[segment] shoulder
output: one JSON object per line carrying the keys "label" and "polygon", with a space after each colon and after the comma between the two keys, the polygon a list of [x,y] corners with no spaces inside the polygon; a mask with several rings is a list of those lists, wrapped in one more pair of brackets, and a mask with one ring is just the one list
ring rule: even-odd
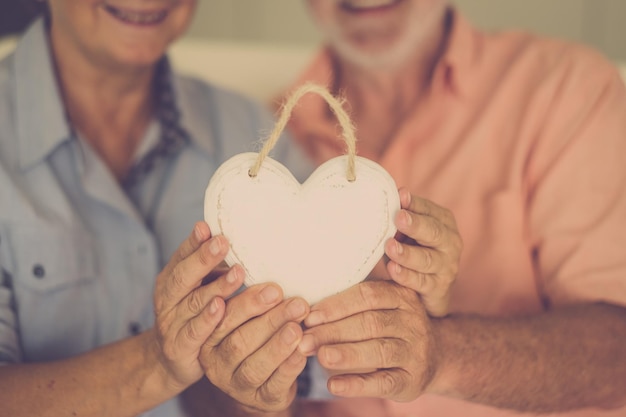
{"label": "shoulder", "polygon": [[[202,147],[219,150],[217,157],[223,161],[239,153],[246,152],[259,152],[263,142],[270,134],[275,127],[275,118],[265,106],[258,102],[237,92],[194,78],[178,75],[176,80],[178,97],[181,101],[183,118],[187,127],[191,128],[194,139],[201,143]],[[289,136],[287,132],[283,133],[270,155],[288,168],[299,181],[303,181],[312,170],[312,166],[301,150]]]}
{"label": "shoulder", "polygon": [[230,112],[232,111],[236,113],[248,111],[253,111],[259,108],[260,104],[245,96],[239,93],[212,83],[207,82],[195,77],[183,74],[175,73],[175,82],[177,94],[184,100],[196,100],[196,105],[211,106],[216,106],[224,109]]}
{"label": "shoulder", "polygon": [[480,52],[483,56],[483,60],[490,61],[490,65],[499,64],[512,72],[525,71],[526,77],[536,81],[536,85],[551,85],[565,91],[570,87],[577,91],[596,90],[604,85],[612,84],[621,77],[617,66],[599,51],[585,44],[546,36],[542,36],[522,31],[506,31],[497,33],[483,34]]}

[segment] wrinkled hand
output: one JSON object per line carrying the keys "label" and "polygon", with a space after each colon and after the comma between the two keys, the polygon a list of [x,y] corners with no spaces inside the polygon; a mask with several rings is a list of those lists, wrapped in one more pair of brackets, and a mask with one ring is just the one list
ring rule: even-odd
{"label": "wrinkled hand", "polygon": [[158,358],[168,377],[182,390],[202,377],[204,373],[198,358],[202,345],[222,320],[225,310],[225,298],[231,295],[243,284],[243,274],[239,268],[234,268],[207,285],[202,285],[203,280],[224,258],[228,250],[228,243],[224,237],[218,236],[212,238],[208,225],[202,221],[194,225],[194,231],[180,246],[157,278],[154,294],[155,322],[154,330]]}
{"label": "wrinkled hand", "polygon": [[399,233],[385,244],[385,252],[390,260],[387,264],[387,271],[392,279],[398,283],[412,289],[420,294],[427,312],[434,318],[447,315],[451,287],[456,278],[463,244],[453,215],[450,211],[424,199],[411,195],[406,189],[400,189],[401,209],[396,216],[395,223]]}
{"label": "wrinkled hand", "polygon": [[409,401],[418,397],[428,386],[433,379],[437,364],[435,341],[429,319],[417,293],[392,281],[373,280],[360,283],[339,294],[327,298],[312,307],[310,315],[305,319],[306,331],[298,350],[309,356],[316,352],[319,363],[331,372],[327,387],[334,395],[346,397],[373,397],[390,399],[398,401]]}
{"label": "wrinkled hand", "polygon": [[306,365],[306,357],[296,350],[304,332],[299,324],[309,312],[309,307],[305,300],[298,298],[284,299],[280,287],[274,284],[261,284],[250,287],[228,300],[224,319],[202,347],[200,361],[209,380],[216,386],[240,403],[255,410],[268,411],[281,411],[287,409],[295,397],[297,389],[296,378]]}

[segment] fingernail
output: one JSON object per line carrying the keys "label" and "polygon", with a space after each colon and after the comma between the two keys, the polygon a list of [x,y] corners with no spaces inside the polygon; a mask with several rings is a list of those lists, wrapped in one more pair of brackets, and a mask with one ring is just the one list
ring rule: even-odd
{"label": "fingernail", "polygon": [[273,286],[269,286],[262,290],[260,294],[261,298],[264,302],[268,304],[273,302],[277,300],[279,296],[279,291]]}
{"label": "fingernail", "polygon": [[400,242],[396,241],[395,244],[396,248],[396,252],[398,255],[402,255],[404,250],[402,244]]}
{"label": "fingernail", "polygon": [[281,333],[281,339],[285,344],[290,345],[297,339],[297,335],[295,331],[290,327],[285,327]]}
{"label": "fingernail", "polygon": [[344,380],[331,380],[329,383],[329,390],[334,394],[341,394],[346,391],[347,386]]}
{"label": "fingernail", "polygon": [[314,352],[315,348],[315,341],[314,337],[310,334],[305,334],[300,342],[298,346],[298,350],[304,355],[308,355]]}
{"label": "fingernail", "polygon": [[409,207],[411,202],[411,193],[407,190],[405,190],[402,198],[404,201],[404,207]]}
{"label": "fingernail", "polygon": [[213,315],[216,314],[219,309],[219,305],[217,299],[213,299],[210,304],[209,309],[209,313]]}
{"label": "fingernail", "polygon": [[227,282],[230,284],[235,283],[238,279],[239,275],[238,274],[238,268],[233,267],[228,273],[226,277]]}
{"label": "fingernail", "polygon": [[196,239],[200,241],[202,238],[200,229],[198,225],[196,224],[194,227],[193,232]]}
{"label": "fingernail", "polygon": [[408,227],[409,226],[412,224],[412,218],[409,212],[405,210],[403,210],[403,214],[405,223]]}
{"label": "fingernail", "polygon": [[299,299],[296,299],[291,301],[287,307],[287,310],[290,318],[295,318],[293,319],[300,317],[305,314],[306,310],[306,306],[303,301]]}
{"label": "fingernail", "polygon": [[324,355],[328,364],[335,364],[341,361],[342,360],[342,356],[341,352],[337,349],[329,347],[324,350]]}
{"label": "fingernail", "polygon": [[322,312],[318,311],[312,311],[305,320],[305,324],[307,327],[311,327],[316,326],[323,323],[324,321],[324,316]]}
{"label": "fingernail", "polygon": [[210,253],[215,256],[216,255],[218,255],[220,253],[221,245],[219,237],[215,237],[211,242],[209,246]]}
{"label": "fingernail", "polygon": [[194,234],[197,240],[201,242],[201,241],[205,240],[205,236],[199,224],[196,224],[194,227]]}
{"label": "fingernail", "polygon": [[395,263],[395,272],[396,274],[400,274],[402,271],[402,267],[397,263]]}

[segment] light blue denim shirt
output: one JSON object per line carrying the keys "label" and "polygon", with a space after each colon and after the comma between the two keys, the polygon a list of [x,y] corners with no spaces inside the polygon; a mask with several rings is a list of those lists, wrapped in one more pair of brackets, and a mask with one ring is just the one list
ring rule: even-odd
{"label": "light blue denim shirt", "polygon": [[[258,140],[270,130],[273,124],[270,116],[259,106],[238,95],[189,78],[175,76],[174,89],[182,124],[192,138],[181,152],[149,173],[135,195],[128,196],[95,152],[73,135],[67,122],[55,79],[43,22],[38,20],[24,35],[13,54],[0,63],[0,363],[47,361],[69,357],[140,332],[153,324],[152,292],[156,276],[172,253],[191,231],[194,223],[203,219],[203,201],[205,188],[218,165],[234,154],[258,150]],[[301,181],[311,169],[285,139],[280,142],[272,157],[282,161]],[[174,399],[145,415],[156,417],[184,416]],[[153,122],[144,139],[144,144],[154,143],[159,134],[158,124]]]}

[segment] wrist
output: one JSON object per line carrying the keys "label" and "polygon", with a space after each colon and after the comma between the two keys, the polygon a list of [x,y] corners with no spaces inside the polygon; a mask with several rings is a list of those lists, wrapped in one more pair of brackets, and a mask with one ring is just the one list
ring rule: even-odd
{"label": "wrist", "polygon": [[431,323],[432,341],[430,362],[432,365],[432,377],[429,383],[425,388],[425,393],[431,393],[441,395],[450,395],[454,390],[454,364],[450,359],[451,343],[456,343],[452,337],[455,331],[455,327],[452,319],[448,317],[446,318],[432,318]]}
{"label": "wrist", "polygon": [[158,400],[158,403],[174,397],[182,392],[187,386],[181,383],[170,371],[166,364],[154,329],[152,328],[136,337],[140,338],[142,356],[143,360],[141,365],[143,378],[137,391],[140,396],[147,398],[154,398]]}

